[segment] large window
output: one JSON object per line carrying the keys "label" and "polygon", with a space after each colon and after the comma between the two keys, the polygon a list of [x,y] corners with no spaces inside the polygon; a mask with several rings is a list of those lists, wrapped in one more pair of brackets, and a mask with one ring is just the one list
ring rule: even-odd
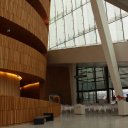
{"label": "large window", "polygon": [[[51,0],[51,11],[50,15],[49,42],[49,50],[58,49],[59,49],[82,46],[87,45],[99,44],[101,43],[98,31],[95,22],[91,6],[90,0]],[[128,13],[104,1],[104,5],[106,13],[108,20],[109,27],[111,34],[113,42],[117,42],[127,40],[128,38]]]}
{"label": "large window", "polygon": [[[78,102],[87,103],[95,103],[102,102],[104,101],[105,103],[110,101],[115,94],[115,92],[111,80],[107,66],[103,67],[91,67],[81,66],[77,65],[76,69],[76,73],[77,91],[77,100]],[[128,93],[128,67],[119,67],[119,70],[121,82],[124,94],[125,97]],[[111,98],[110,96],[111,94]]]}

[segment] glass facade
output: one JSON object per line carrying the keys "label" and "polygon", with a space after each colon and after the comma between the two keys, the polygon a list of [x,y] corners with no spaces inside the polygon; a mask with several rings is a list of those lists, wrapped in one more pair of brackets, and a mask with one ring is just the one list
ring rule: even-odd
{"label": "glass facade", "polygon": [[[108,101],[110,98],[110,95],[114,95],[114,91],[112,83],[109,75],[108,68],[106,67],[90,67],[82,66],[78,66],[76,67],[76,71],[77,93],[77,101],[80,102],[85,103],[83,102],[95,103],[103,100],[107,102],[107,97],[109,97]],[[124,95],[128,94],[128,67],[119,67],[119,71],[121,80],[122,88],[126,90],[124,90]],[[107,96],[108,94],[109,96]]]}
{"label": "glass facade", "polygon": [[[51,10],[50,17],[49,36],[49,44],[48,46],[49,50],[60,49],[76,47],[88,45],[100,44],[101,43],[99,35],[92,11],[90,0],[51,0]],[[113,42],[117,42],[127,40],[128,38],[128,24],[127,26],[128,20],[128,13],[104,1],[104,8],[105,6],[106,13],[108,20],[109,27]]]}

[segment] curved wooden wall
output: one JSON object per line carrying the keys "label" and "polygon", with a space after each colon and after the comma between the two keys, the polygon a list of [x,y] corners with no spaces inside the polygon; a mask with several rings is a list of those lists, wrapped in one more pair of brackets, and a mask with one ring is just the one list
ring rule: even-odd
{"label": "curved wooden wall", "polygon": [[23,78],[21,81],[16,81],[7,77],[0,77],[0,103],[1,101],[0,110],[0,126],[19,123],[31,121],[37,115],[41,115],[45,112],[53,112],[56,116],[61,112],[55,112],[60,109],[60,105],[53,105],[49,103],[46,103],[43,101],[22,98],[18,97],[20,92],[19,85],[22,86],[27,83],[35,82],[39,81],[40,83],[44,83],[46,72],[46,57],[47,53],[48,33],[48,26],[45,21],[45,17],[49,17],[49,13],[47,8],[50,1],[41,0],[45,2],[43,4],[38,0],[40,3],[42,9],[43,6],[42,15],[45,15],[43,20],[41,16],[37,10],[26,0],[0,0],[0,71],[13,73],[19,75]]}
{"label": "curved wooden wall", "polygon": [[38,13],[42,18],[44,21],[44,23],[46,19],[49,20],[50,12],[50,1],[48,0],[26,0]]}
{"label": "curved wooden wall", "polygon": [[[45,80],[46,66],[47,42],[48,44],[48,34],[47,25],[43,19],[42,21],[41,13],[39,15],[39,12],[32,6],[28,0],[1,0],[0,3],[0,34],[1,32],[0,39],[0,70],[6,71],[6,70],[11,72],[13,73],[17,73],[27,80],[28,77],[29,79],[29,83],[31,78],[35,80]],[[38,1],[43,9],[42,11],[42,15],[45,15],[45,17],[49,17],[49,1],[43,0],[39,0]],[[33,0],[33,1],[37,1],[38,0]]]}
{"label": "curved wooden wall", "polygon": [[20,96],[20,90],[19,92],[20,86],[20,80],[12,77],[10,76],[5,75],[1,74],[0,75],[0,95],[11,96]]}
{"label": "curved wooden wall", "polygon": [[49,0],[39,0],[39,1],[44,8],[45,11],[49,19],[50,9],[50,4]]}
{"label": "curved wooden wall", "polygon": [[38,38],[33,34],[24,28],[13,22],[8,20],[9,19],[5,19],[5,18],[0,16],[0,33],[4,35],[6,35],[17,40],[18,40],[23,43],[28,45],[29,46],[30,46],[38,51],[43,54],[46,54],[47,53],[47,49],[46,48],[43,44],[39,38]]}
{"label": "curved wooden wall", "polygon": [[3,69],[8,69],[8,70],[20,72],[30,74],[39,77],[43,79],[45,79],[46,62],[46,58],[40,53],[34,49],[18,41],[6,36],[0,34],[0,68]]}
{"label": "curved wooden wall", "polygon": [[0,3],[0,16],[5,18],[19,25],[20,26],[21,26],[33,34],[41,40],[45,47],[46,49],[47,47],[48,37],[48,33],[47,28],[42,19],[38,14],[36,11],[27,1],[23,0],[1,0]]}
{"label": "curved wooden wall", "polygon": [[16,124],[30,122],[31,120],[31,123],[36,116],[41,116],[45,113],[50,112],[51,114],[51,111],[54,115],[56,117],[60,115],[61,108],[60,104],[55,103],[51,103],[47,101],[31,99],[29,98],[23,98],[8,96],[0,96],[1,105],[0,106],[0,127],[3,126],[11,125]]}

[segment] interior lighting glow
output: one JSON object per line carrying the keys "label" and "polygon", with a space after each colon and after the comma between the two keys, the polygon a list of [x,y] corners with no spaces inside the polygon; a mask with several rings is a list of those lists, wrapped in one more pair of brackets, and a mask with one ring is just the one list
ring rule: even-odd
{"label": "interior lighting glow", "polygon": [[28,84],[22,87],[23,89],[36,86],[39,86],[39,82],[34,83]]}
{"label": "interior lighting glow", "polygon": [[7,72],[0,71],[0,76],[5,76],[16,79],[21,80],[22,78],[22,77],[16,74],[11,73]]}

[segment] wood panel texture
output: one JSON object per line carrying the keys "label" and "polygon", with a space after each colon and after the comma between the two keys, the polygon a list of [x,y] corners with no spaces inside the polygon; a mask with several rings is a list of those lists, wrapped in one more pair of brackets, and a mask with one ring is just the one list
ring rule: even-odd
{"label": "wood panel texture", "polygon": [[8,21],[10,20],[4,18],[0,16],[0,33],[2,34],[10,37],[20,41],[21,42],[26,44],[39,51],[40,53],[45,54],[47,53],[47,51],[45,47],[39,38],[38,38],[33,34],[29,32],[29,31],[15,23],[11,21]]}
{"label": "wood panel texture", "polygon": [[21,26],[33,34],[41,40],[45,47],[46,48],[47,48],[48,36],[48,31],[46,26],[42,19],[36,11],[27,1],[23,0],[1,0],[0,3],[0,16],[5,18],[19,25],[20,26]]}
{"label": "wood panel texture", "polygon": [[50,2],[47,0],[26,0],[30,5],[31,3],[31,5],[38,13],[42,18],[44,21],[45,23],[45,20],[49,20],[50,12]]}
{"label": "wood panel texture", "polygon": [[48,66],[46,76],[47,76],[46,78],[46,82],[44,86],[43,84],[40,88],[40,92],[41,90],[40,95],[42,96],[39,96],[43,99],[48,100],[49,96],[50,95],[51,95],[55,94],[60,96],[60,100],[62,104],[71,104],[71,93],[70,82],[70,78],[69,67],[65,67],[61,66],[63,67],[59,66],[61,67],[55,66]]}
{"label": "wood panel texture", "polygon": [[34,49],[18,41],[8,37],[0,34],[0,69],[7,69],[11,71],[16,71],[18,72],[30,74],[42,78],[40,79],[45,79],[46,62],[46,58],[40,53]]}
{"label": "wood panel texture", "polygon": [[0,103],[1,101],[0,110],[0,126],[4,126],[16,124],[29,122],[33,121],[33,120],[36,116],[40,116],[44,114],[42,113],[49,112],[53,112],[55,117],[60,115],[60,104],[55,103],[51,103],[47,101],[31,99],[29,98],[22,98],[10,96],[0,96]]}
{"label": "wood panel texture", "polygon": [[11,96],[20,96],[20,80],[13,77],[1,74],[0,75],[0,95]]}
{"label": "wood panel texture", "polygon": [[44,8],[44,9],[46,12],[48,18],[49,20],[50,8],[50,2],[47,0],[39,0],[39,1]]}
{"label": "wood panel texture", "polygon": [[[27,82],[30,83],[30,81],[40,80],[43,84],[46,76],[46,56],[47,52],[48,34],[47,26],[42,18],[36,10],[25,0],[0,0],[0,56],[0,71],[7,71],[21,76],[25,80],[20,82],[9,78],[4,78],[0,76],[0,126],[4,126],[8,125],[15,124],[32,121],[35,116],[43,115],[44,112],[53,112],[56,117],[60,114],[60,105],[55,103],[50,103],[46,101],[18,97],[19,95],[19,84],[22,83],[22,85],[26,84]],[[47,14],[47,4],[46,6],[43,4],[44,9]]]}

